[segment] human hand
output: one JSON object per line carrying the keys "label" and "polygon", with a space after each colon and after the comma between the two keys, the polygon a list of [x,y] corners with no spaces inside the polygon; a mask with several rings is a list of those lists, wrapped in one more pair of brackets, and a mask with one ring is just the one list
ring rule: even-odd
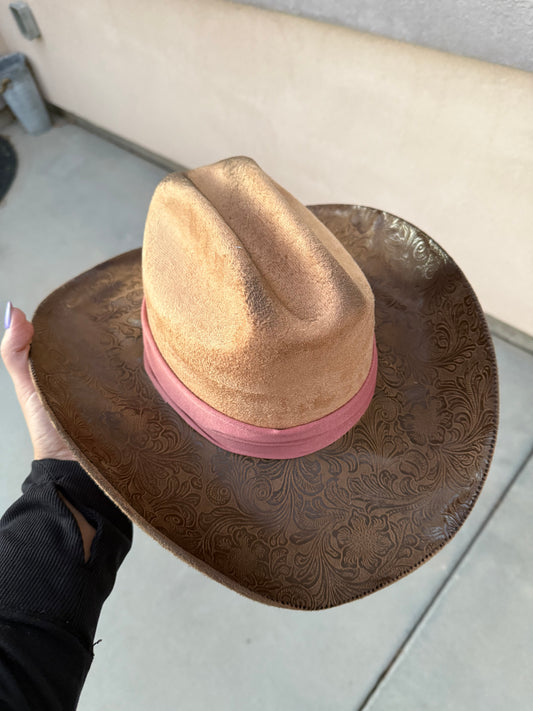
{"label": "human hand", "polygon": [[[30,374],[29,363],[29,351],[35,328],[27,319],[23,311],[12,307],[8,301],[4,325],[6,329],[0,348],[3,361],[12,379],[15,389],[29,432],[33,444],[35,460],[44,459],[76,460],[52,424],[41,402]],[[73,515],[80,529],[83,541],[85,562],[89,559],[92,542],[96,532],[94,528],[59,490],[59,496]]]}
{"label": "human hand", "polygon": [[[17,308],[11,307],[11,321],[5,332],[0,348],[3,361],[12,379],[19,402],[27,425],[34,449],[34,459],[44,459],[49,458],[67,460],[74,460],[75,458],[52,424],[41,402],[30,374],[29,363],[29,353],[34,331],[32,323],[27,320],[23,311]],[[6,310],[6,320],[4,325],[7,326],[10,305],[10,301]]]}

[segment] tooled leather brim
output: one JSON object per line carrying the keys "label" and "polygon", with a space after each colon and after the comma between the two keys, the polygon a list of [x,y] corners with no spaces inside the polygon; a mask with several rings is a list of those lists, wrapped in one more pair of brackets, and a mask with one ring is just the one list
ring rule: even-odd
{"label": "tooled leather brim", "polygon": [[50,417],[84,468],[124,512],[166,548],[221,583],[262,602],[291,608],[315,610],[336,606],[372,593],[416,569],[448,542],[464,522],[479,495],[489,467],[495,443],[498,418],[497,368],[492,343],[480,306],[466,278],[452,260],[437,244],[415,227],[388,213],[359,206],[327,205],[310,208],[340,240],[362,268],[375,294],[378,374],[374,398],[360,422],[338,441],[311,455],[288,460],[269,460],[229,453],[205,439],[182,420],[159,395],[144,371],[140,313],[142,296],[140,248],[92,268],[56,290],[41,303],[32,319],[35,329],[30,361],[33,378]]}

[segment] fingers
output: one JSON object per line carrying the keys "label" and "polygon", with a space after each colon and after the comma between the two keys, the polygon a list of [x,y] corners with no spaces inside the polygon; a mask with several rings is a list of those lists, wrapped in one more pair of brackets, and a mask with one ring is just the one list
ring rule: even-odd
{"label": "fingers", "polygon": [[13,307],[11,313],[11,325],[5,330],[0,349],[3,361],[13,381],[17,392],[31,394],[34,388],[29,369],[28,359],[30,347],[34,332],[34,327],[26,318],[24,312],[20,309]]}
{"label": "fingers", "polygon": [[13,381],[15,389],[28,429],[33,445],[35,459],[51,458],[60,459],[74,459],[73,455],[52,424],[42,404],[30,374],[29,363],[29,352],[34,332],[33,325],[27,320],[23,311],[13,307],[10,327],[6,329],[0,348],[3,361]]}

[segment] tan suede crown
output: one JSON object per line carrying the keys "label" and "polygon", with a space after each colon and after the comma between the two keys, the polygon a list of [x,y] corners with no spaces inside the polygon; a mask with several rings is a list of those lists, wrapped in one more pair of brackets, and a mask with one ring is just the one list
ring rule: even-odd
{"label": "tan suede crown", "polygon": [[369,373],[374,339],[374,297],[364,274],[335,236],[304,206],[246,157],[234,157],[208,166],[167,176],[158,186],[151,202],[145,228],[142,258],[143,287],[150,329],[160,352],[178,379],[199,398],[227,416],[253,425],[283,429],[317,420],[342,406],[358,392]]}

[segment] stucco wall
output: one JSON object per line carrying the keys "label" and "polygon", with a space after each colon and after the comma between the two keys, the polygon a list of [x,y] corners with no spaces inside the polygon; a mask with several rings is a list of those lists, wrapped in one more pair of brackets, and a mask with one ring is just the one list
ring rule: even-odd
{"label": "stucco wall", "polygon": [[7,0],[0,0],[0,26],[10,49],[26,52],[48,100],[104,128],[172,160],[192,167],[237,154],[252,155],[264,169],[306,203],[339,202],[364,204],[388,210],[418,225],[443,245],[471,280],[486,312],[533,335],[530,281],[533,265],[533,243],[530,237],[533,211],[533,74],[448,54],[313,21],[217,0],[154,0],[150,1],[94,0],[90,3],[68,3],[64,0],[33,0],[32,4],[43,38],[30,43],[21,37],[9,13]]}
{"label": "stucco wall", "polygon": [[247,4],[335,23],[361,31],[370,32],[396,39],[527,70],[533,70],[533,0],[379,0],[236,0]]}

